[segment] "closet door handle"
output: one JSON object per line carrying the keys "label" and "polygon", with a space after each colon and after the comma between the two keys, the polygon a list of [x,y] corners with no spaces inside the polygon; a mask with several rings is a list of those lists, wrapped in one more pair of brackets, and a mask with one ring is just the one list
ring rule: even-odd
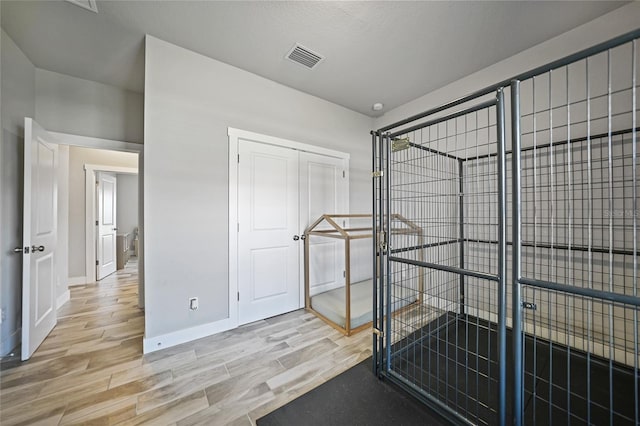
{"label": "closet door handle", "polygon": [[300,238],[300,236],[298,235],[294,235],[293,238],[294,241],[298,241]]}
{"label": "closet door handle", "polygon": [[42,245],[38,246],[34,245],[31,248],[32,253],[38,252],[36,251],[43,252],[45,249],[46,248]]}

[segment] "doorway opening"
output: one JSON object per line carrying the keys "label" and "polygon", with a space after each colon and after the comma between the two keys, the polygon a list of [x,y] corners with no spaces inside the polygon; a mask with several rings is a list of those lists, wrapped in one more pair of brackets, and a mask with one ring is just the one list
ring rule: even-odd
{"label": "doorway opening", "polygon": [[[94,177],[94,172],[87,173],[86,164],[113,164],[113,158],[126,155],[129,163],[117,166],[123,168],[119,172],[133,174],[142,164],[142,145],[50,132],[40,126],[33,119],[25,118],[23,247],[16,248],[15,252],[23,255],[22,317],[21,360],[29,359],[56,326],[59,317],[86,316],[95,313],[99,315],[102,311],[83,301],[74,300],[72,294],[78,295],[95,283],[95,266],[86,268],[87,252],[92,252],[95,247],[93,243],[86,244],[86,211],[85,201],[93,198],[95,185],[92,180],[90,192],[85,184],[88,176]],[[141,310],[143,297],[143,275],[136,273],[136,283],[129,282],[127,307],[135,307],[138,311],[133,314],[144,322],[144,315]],[[141,231],[143,214],[135,212]],[[137,193],[131,203],[137,205],[141,197]],[[74,289],[73,285],[86,285],[86,289]],[[142,191],[141,183],[135,182],[134,186]],[[143,259],[143,246],[140,245],[140,258]],[[114,203],[111,213],[117,214]],[[54,333],[58,338],[66,333]],[[141,262],[140,273],[144,270]]]}
{"label": "doorway opening", "polygon": [[[87,282],[99,281],[119,270],[123,269],[130,259],[138,257],[139,247],[139,195],[138,167],[85,164],[85,233],[87,253],[85,258],[86,264],[85,269],[88,274]],[[131,160],[134,154],[124,153],[116,153],[116,159],[125,163]]]}

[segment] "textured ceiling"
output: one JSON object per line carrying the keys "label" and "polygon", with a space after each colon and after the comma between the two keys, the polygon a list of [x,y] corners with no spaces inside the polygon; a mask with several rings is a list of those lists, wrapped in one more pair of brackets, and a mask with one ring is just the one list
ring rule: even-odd
{"label": "textured ceiling", "polygon": [[[626,3],[610,1],[540,1],[376,2],[297,2],[115,1],[97,1],[98,14],[63,1],[1,1],[3,28],[37,67],[142,92],[144,84],[144,33],[148,34],[370,116],[376,116],[440,87],[596,18]],[[288,61],[284,57],[296,42],[325,56],[324,60],[311,71]],[[374,102],[383,102],[386,108],[378,113],[370,108]]]}

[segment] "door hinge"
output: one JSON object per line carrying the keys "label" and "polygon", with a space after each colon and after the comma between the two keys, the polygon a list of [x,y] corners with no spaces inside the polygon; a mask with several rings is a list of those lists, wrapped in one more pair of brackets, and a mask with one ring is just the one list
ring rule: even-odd
{"label": "door hinge", "polygon": [[99,266],[99,262],[100,261],[96,260],[96,266]]}
{"label": "door hinge", "polygon": [[95,182],[96,186],[99,186],[99,181],[97,181]]}
{"label": "door hinge", "polygon": [[374,178],[378,178],[384,176],[384,172],[383,171],[379,171],[377,170],[372,172],[372,177]]}
{"label": "door hinge", "polygon": [[240,299],[239,292],[237,292],[237,301],[241,300]]}
{"label": "door hinge", "polygon": [[241,231],[240,230],[240,226],[238,222],[237,224],[237,232]]}
{"label": "door hinge", "polygon": [[346,278],[346,271],[343,270],[343,278]]}
{"label": "door hinge", "polygon": [[346,177],[346,173],[343,169],[342,173],[342,177],[345,178]]}
{"label": "door hinge", "polygon": [[97,226],[99,225],[99,221],[97,219],[95,222],[96,227]]}
{"label": "door hinge", "polygon": [[524,309],[535,310],[533,311],[537,310],[537,304],[530,302],[525,302],[522,302],[522,306]]}
{"label": "door hinge", "polygon": [[240,156],[238,153],[237,158],[237,162],[240,163]]}

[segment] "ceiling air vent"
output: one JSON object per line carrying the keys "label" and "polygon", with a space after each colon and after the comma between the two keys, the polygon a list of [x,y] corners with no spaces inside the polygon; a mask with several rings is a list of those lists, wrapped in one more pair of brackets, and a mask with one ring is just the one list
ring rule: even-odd
{"label": "ceiling air vent", "polygon": [[305,67],[309,69],[312,69],[325,58],[323,56],[299,44],[297,44],[287,53],[286,58],[289,60]]}

